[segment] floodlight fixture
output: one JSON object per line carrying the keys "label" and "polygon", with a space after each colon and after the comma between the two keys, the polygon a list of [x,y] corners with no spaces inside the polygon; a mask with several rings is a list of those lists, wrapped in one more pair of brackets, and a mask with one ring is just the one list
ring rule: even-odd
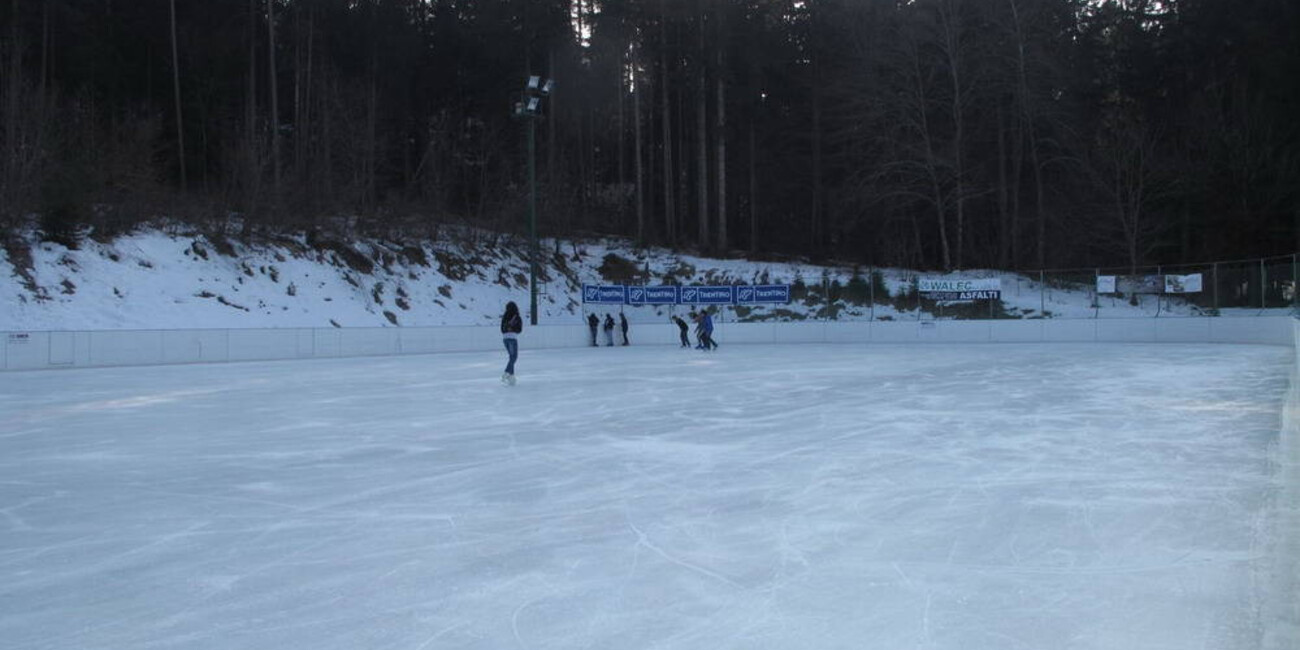
{"label": "floodlight fixture", "polygon": [[547,79],[541,88],[540,91],[542,95],[550,95],[554,88],[554,79]]}
{"label": "floodlight fixture", "polygon": [[527,82],[527,87],[526,85],[528,91],[536,92],[540,90],[541,86],[541,80],[540,76],[529,76]]}
{"label": "floodlight fixture", "polygon": [[527,103],[526,112],[532,115],[540,114],[540,97],[529,97]]}

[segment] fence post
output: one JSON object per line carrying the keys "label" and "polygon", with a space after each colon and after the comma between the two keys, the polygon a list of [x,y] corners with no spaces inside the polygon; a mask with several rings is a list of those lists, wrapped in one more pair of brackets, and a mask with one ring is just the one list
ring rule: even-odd
{"label": "fence post", "polygon": [[1212,267],[1213,301],[1213,307],[1215,315],[1219,315],[1219,290],[1218,271],[1219,263],[1215,262]]}
{"label": "fence post", "polygon": [[1100,303],[1100,294],[1099,290],[1100,282],[1099,278],[1100,276],[1100,267],[1094,269],[1094,282],[1093,287],[1094,305],[1094,319],[1099,319]]}
{"label": "fence post", "polygon": [[[1165,290],[1162,286],[1160,292],[1156,296],[1156,318],[1160,317],[1160,311],[1165,308]],[[1159,278],[1161,283],[1165,283],[1165,270],[1160,264],[1156,264],[1156,276]]]}
{"label": "fence post", "polygon": [[1040,316],[1046,319],[1045,300],[1046,285],[1045,282],[1045,270],[1040,270]]}
{"label": "fence post", "polygon": [[868,283],[869,287],[869,302],[870,306],[869,321],[874,321],[875,298],[874,293],[874,283],[875,275],[874,266],[869,267]]}
{"label": "fence post", "polygon": [[1267,309],[1267,291],[1266,268],[1265,261],[1262,257],[1260,260],[1261,282],[1261,309]]}
{"label": "fence post", "polygon": [[829,293],[830,280],[828,275],[823,275],[823,292],[825,303],[825,308],[824,310],[826,315],[824,319],[825,321],[829,321],[831,319],[832,303]]}
{"label": "fence post", "polygon": [[917,321],[922,320],[922,310],[921,295],[919,289],[919,276],[912,278],[912,288],[916,296],[917,314]]}

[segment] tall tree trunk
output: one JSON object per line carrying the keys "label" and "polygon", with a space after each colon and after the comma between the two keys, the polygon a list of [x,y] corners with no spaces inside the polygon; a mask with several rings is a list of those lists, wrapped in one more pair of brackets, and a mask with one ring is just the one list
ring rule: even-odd
{"label": "tall tree trunk", "polygon": [[185,145],[179,75],[179,66],[176,21],[175,0],[170,0],[170,24],[172,59],[174,100],[178,145],[178,156],[181,185],[181,190],[185,191],[188,185],[187,178]]}
{"label": "tall tree trunk", "polygon": [[997,122],[997,173],[998,177],[997,192],[998,216],[998,267],[1005,270],[1010,268],[1010,214],[1007,165],[1007,135],[1006,118],[1001,102],[997,106],[996,116]]}
{"label": "tall tree trunk", "polygon": [[668,47],[666,22],[667,16],[665,0],[661,0],[661,47],[660,54],[662,115],[661,120],[663,136],[663,184],[664,218],[666,226],[667,243],[672,246],[677,240],[675,206],[673,186],[675,180],[673,165],[673,146],[672,141],[670,87],[669,83],[667,51]]}
{"label": "tall tree trunk", "polygon": [[367,127],[366,132],[364,194],[363,200],[368,212],[373,210],[377,204],[378,141],[378,48],[376,40],[372,46],[367,108]]}
{"label": "tall tree trunk", "polygon": [[256,73],[257,67],[256,54],[257,32],[257,0],[248,0],[248,63],[246,96],[245,100],[244,137],[240,174],[245,210],[244,229],[251,229],[252,219],[256,213],[256,188],[259,172],[257,168],[256,87]]}
{"label": "tall tree trunk", "polygon": [[[1028,74],[1028,55],[1026,51],[1026,38],[1020,14],[1020,0],[1008,0],[1015,37],[1017,73],[1017,104],[1018,108],[1013,180],[1015,184],[1015,191],[1012,198],[1014,224],[1019,224],[1020,200],[1020,188],[1024,142],[1028,139],[1035,190],[1035,260],[1039,270],[1046,267],[1046,217],[1043,204],[1044,191],[1041,176],[1041,164],[1035,122],[1035,111],[1029,95]],[[1012,247],[1018,249],[1017,240]],[[1013,257],[1018,253],[1013,250]],[[1012,237],[1018,238],[1018,233]]]}
{"label": "tall tree trunk", "polygon": [[819,54],[814,50],[812,57],[812,119],[811,123],[812,169],[811,244],[812,252],[822,253],[825,237],[822,170],[823,166],[822,153],[822,129],[821,125],[822,107]]}
{"label": "tall tree trunk", "polygon": [[272,147],[273,189],[273,203],[278,207],[281,193],[281,174],[280,133],[278,103],[278,86],[276,64],[274,0],[267,0],[268,42],[268,65],[271,103],[270,112],[271,143]]}
{"label": "tall tree trunk", "polygon": [[918,113],[913,119],[923,146],[925,179],[932,194],[930,201],[935,211],[941,250],[942,268],[946,271],[953,269],[946,217],[948,204],[943,181],[940,176],[939,164],[934,135],[927,112],[929,100],[925,83],[926,77],[922,65],[920,51],[916,43],[909,42],[909,63],[911,67],[911,82],[915,84],[915,95],[912,99],[913,109]]}
{"label": "tall tree trunk", "polygon": [[716,125],[714,137],[717,143],[717,223],[718,227],[716,244],[719,251],[724,253],[728,248],[726,162],[726,115],[723,46],[718,45],[718,67],[715,79],[716,87]]}
{"label": "tall tree trunk", "polygon": [[955,224],[954,245],[955,268],[960,269],[964,267],[965,200],[964,137],[965,127],[963,106],[965,99],[962,83],[963,65],[959,0],[943,0],[940,4],[940,16],[943,32],[943,48],[947,63],[950,85],[950,115],[954,129],[953,140]]}
{"label": "tall tree trunk", "polygon": [[618,230],[624,233],[627,202],[624,192],[627,183],[625,158],[626,152],[625,142],[626,138],[625,114],[626,80],[625,72],[627,69],[625,55],[620,55],[618,80],[616,97],[617,105],[617,122],[616,131],[617,143],[616,147],[617,163],[617,200]]}
{"label": "tall tree trunk", "polygon": [[[39,98],[43,103],[46,98],[49,78],[51,74],[52,62],[50,55],[51,35],[51,0],[43,0],[42,29],[42,44],[40,70]],[[173,7],[173,24],[174,22],[174,5]]]}
{"label": "tall tree trunk", "polygon": [[641,98],[643,90],[643,83],[637,81],[636,74],[636,61],[634,56],[632,71],[632,79],[634,90],[632,99],[635,142],[634,146],[635,164],[635,172],[636,230],[636,240],[638,245],[645,245],[645,209],[642,134]]}
{"label": "tall tree trunk", "polygon": [[18,202],[24,190],[19,168],[20,137],[19,130],[20,94],[22,90],[22,44],[20,38],[18,14],[18,0],[12,0],[11,7],[10,35],[7,52],[9,68],[7,76],[4,141],[5,157],[4,166],[0,173],[0,189],[5,190],[4,195],[0,195],[0,212],[9,217],[15,217],[23,213],[24,207]]}
{"label": "tall tree trunk", "polygon": [[[556,116],[558,112],[558,93],[563,91],[559,88],[559,83],[555,82],[555,86],[546,101],[547,123],[547,153],[546,186],[547,190],[555,186],[557,167],[556,158],[559,150],[556,143],[557,135],[557,127]],[[549,77],[552,81],[556,80],[556,71],[555,54],[553,50],[548,50],[548,71]]]}
{"label": "tall tree trunk", "polygon": [[749,191],[749,231],[749,249],[752,254],[758,252],[758,190],[756,174],[756,159],[757,155],[756,138],[756,120],[752,114],[749,123],[748,144],[749,150],[748,173]]}
{"label": "tall tree trunk", "polygon": [[708,248],[710,225],[708,190],[709,185],[708,162],[707,109],[707,67],[704,62],[706,47],[705,24],[703,7],[700,3],[698,13],[698,44],[697,59],[699,63],[697,71],[696,104],[697,176],[697,215],[698,219],[697,240],[698,246],[703,250]]}
{"label": "tall tree trunk", "polygon": [[1035,191],[1036,237],[1036,262],[1040,269],[1046,268],[1046,225],[1047,217],[1044,204],[1044,189],[1042,177],[1042,166],[1037,139],[1033,132],[1032,122],[1029,126],[1030,131],[1029,138],[1031,161]]}

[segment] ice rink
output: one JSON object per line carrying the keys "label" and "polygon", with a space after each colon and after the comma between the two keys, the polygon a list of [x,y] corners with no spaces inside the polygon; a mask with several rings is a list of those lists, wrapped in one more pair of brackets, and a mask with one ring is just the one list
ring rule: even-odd
{"label": "ice rink", "polygon": [[726,346],[711,354],[665,347],[529,351],[525,334],[515,388],[499,384],[504,352],[394,358],[0,373],[0,645],[10,649],[601,649],[952,649],[1242,650],[1259,648],[1266,629],[1269,594],[1269,524],[1276,511],[1278,430],[1294,352],[1284,347],[1188,345],[840,345]]}

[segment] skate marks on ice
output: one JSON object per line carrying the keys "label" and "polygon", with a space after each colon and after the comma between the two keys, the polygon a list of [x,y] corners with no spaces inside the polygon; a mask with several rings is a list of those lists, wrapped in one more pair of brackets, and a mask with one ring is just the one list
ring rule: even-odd
{"label": "skate marks on ice", "polygon": [[1251,572],[1269,563],[1258,534],[1271,514],[1273,450],[1291,351],[1250,346],[734,346],[708,357],[652,348],[524,351],[518,387],[500,389],[500,354],[73,371],[0,377],[0,633],[9,647],[363,648],[820,647],[1018,648],[1255,648],[1264,632]]}

